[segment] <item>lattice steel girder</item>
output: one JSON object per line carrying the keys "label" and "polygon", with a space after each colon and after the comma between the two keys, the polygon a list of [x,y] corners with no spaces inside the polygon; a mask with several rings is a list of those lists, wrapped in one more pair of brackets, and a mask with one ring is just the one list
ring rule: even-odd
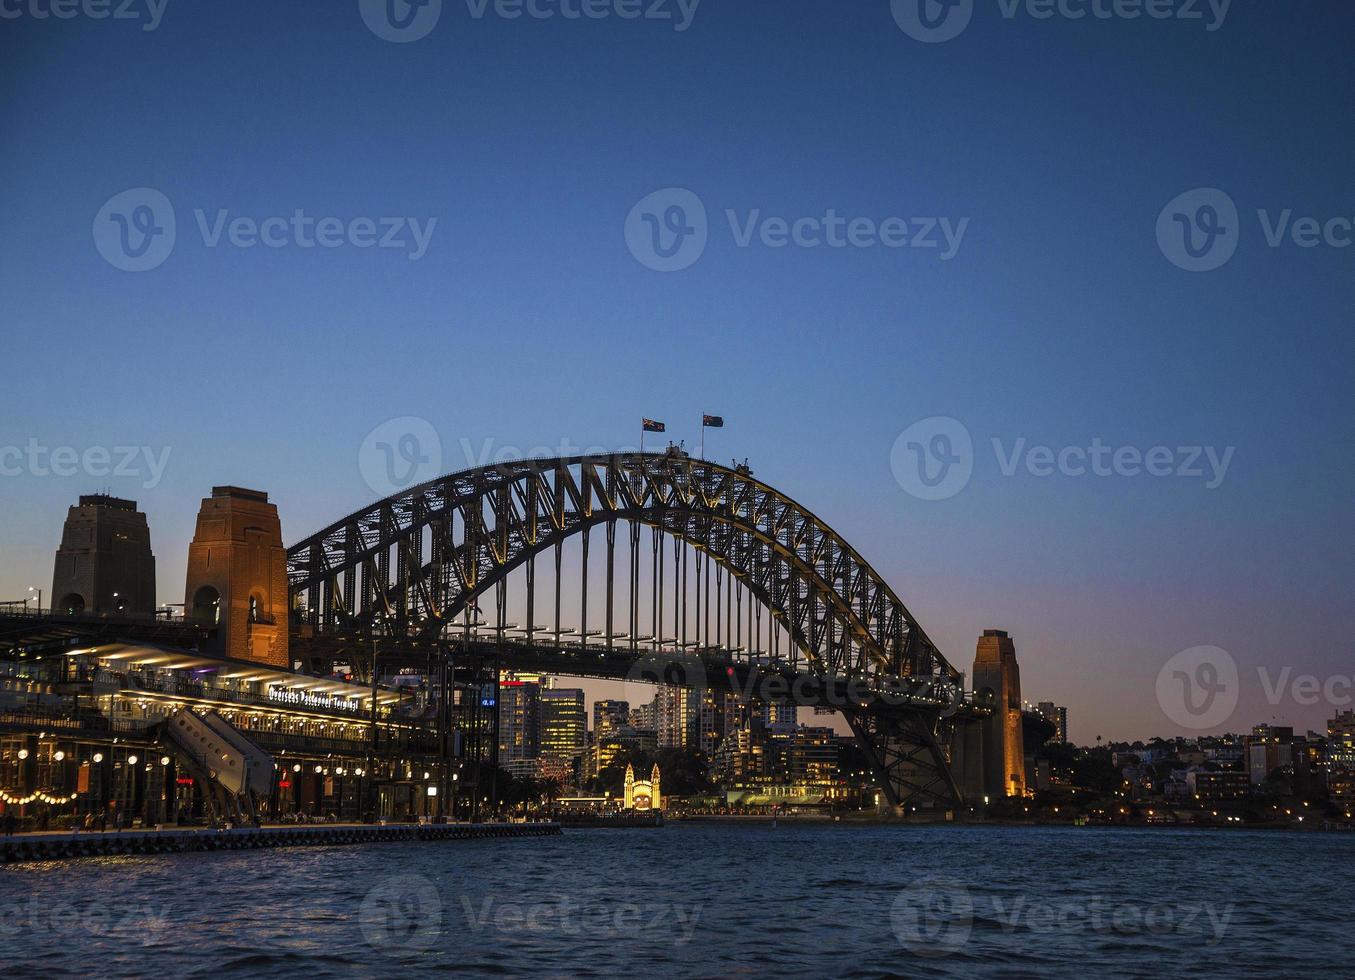
{"label": "lattice steel girder", "polygon": [[871,764],[878,782],[892,807],[933,804],[945,809],[959,808],[964,802],[953,776],[941,739],[944,727],[949,722],[938,709],[918,709],[904,712],[844,711],[845,716],[858,742]]}
{"label": "lattice steel girder", "polygon": [[378,616],[406,631],[413,622],[437,631],[528,558],[594,526],[625,519],[658,528],[704,552],[735,576],[781,623],[815,670],[855,675],[957,675],[891,589],[853,547],[807,509],[740,469],[735,470],[675,453],[631,453],[510,462],[449,475],[369,506],[288,549],[288,572],[293,598],[305,595],[307,623],[318,632],[371,628]]}

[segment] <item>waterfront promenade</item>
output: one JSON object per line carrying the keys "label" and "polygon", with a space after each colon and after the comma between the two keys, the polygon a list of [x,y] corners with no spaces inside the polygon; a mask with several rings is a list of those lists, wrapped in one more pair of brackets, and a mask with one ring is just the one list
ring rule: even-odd
{"label": "waterfront promenade", "polygon": [[552,822],[525,823],[455,824],[414,823],[283,825],[221,829],[204,828],[118,831],[24,833],[0,838],[0,864],[126,854],[150,854],[311,846],[328,846],[403,841],[427,841],[538,837],[561,834],[560,824]]}

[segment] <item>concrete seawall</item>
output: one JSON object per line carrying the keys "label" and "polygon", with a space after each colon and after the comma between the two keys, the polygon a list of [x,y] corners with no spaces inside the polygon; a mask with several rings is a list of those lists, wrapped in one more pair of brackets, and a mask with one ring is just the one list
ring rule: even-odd
{"label": "concrete seawall", "polygon": [[99,856],[315,846],[331,846],[403,841],[428,841],[539,837],[561,834],[561,826],[555,822],[517,824],[412,824],[312,826],[148,831],[30,834],[0,838],[0,864]]}

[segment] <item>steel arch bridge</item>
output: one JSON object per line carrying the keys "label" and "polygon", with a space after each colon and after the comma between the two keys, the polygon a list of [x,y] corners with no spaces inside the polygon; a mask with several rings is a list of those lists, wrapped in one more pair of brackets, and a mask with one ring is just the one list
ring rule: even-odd
{"label": "steel arch bridge", "polygon": [[[754,478],[747,466],[723,467],[672,449],[664,453],[623,453],[514,461],[453,473],[373,504],[288,548],[287,558],[294,634],[302,646],[329,643],[358,652],[369,642],[426,652],[491,648],[515,665],[556,673],[755,690],[757,678],[778,677],[798,702],[842,710],[891,804],[961,802],[945,747],[955,714],[975,710],[963,702],[962,680],[891,588],[841,536],[796,501]],[[578,629],[561,622],[562,554],[572,538],[583,556],[575,583],[581,594]],[[590,630],[588,590],[592,531],[605,532],[604,621]],[[537,563],[544,555],[553,557],[553,620],[538,627]],[[506,582],[518,570],[525,576],[526,626],[506,623]],[[480,598],[493,592],[496,622],[481,619]],[[693,620],[688,555],[695,557],[695,616]]]}

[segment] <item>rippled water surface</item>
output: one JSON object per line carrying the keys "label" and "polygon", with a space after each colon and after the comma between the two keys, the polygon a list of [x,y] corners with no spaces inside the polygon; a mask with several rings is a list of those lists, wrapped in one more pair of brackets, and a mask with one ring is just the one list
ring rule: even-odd
{"label": "rippled water surface", "polygon": [[0,927],[8,975],[25,975],[404,976],[457,969],[469,975],[900,976],[1048,977],[1193,975],[1291,977],[1306,973],[1351,977],[1349,941],[1355,837],[1315,834],[983,827],[955,828],[672,824],[658,830],[574,830],[556,838],[425,843],[98,859],[0,869]]}

